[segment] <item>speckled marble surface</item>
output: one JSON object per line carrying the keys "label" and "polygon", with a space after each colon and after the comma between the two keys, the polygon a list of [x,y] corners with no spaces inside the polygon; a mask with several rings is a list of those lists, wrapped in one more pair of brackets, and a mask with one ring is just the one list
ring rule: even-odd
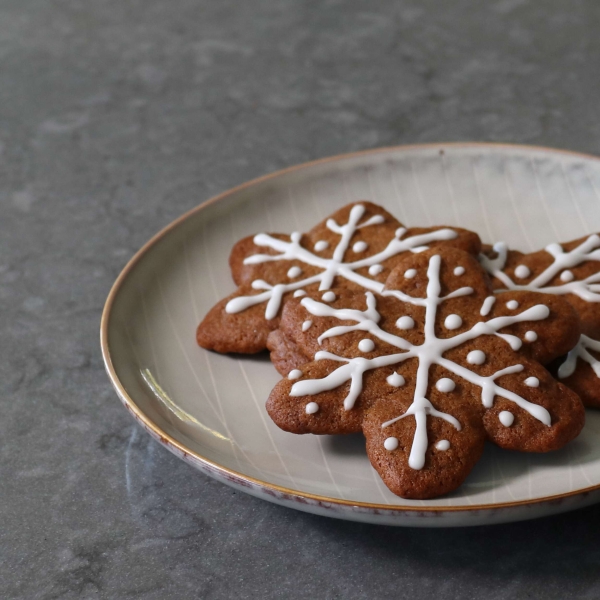
{"label": "speckled marble surface", "polygon": [[220,191],[264,173],[310,159],[375,146],[428,141],[474,140],[505,141],[555,146],[600,154],[600,6],[595,0],[564,2],[515,0],[435,2],[431,0],[357,2],[315,1],[79,0],[4,0],[0,5],[0,296],[0,386],[2,401],[0,424],[0,598],[124,598],[487,598],[600,598],[600,507],[523,524],[459,530],[403,530],[334,521],[288,510],[238,493],[198,473],[153,442],[133,422],[112,391],[101,362],[98,339],[100,313],[111,284],[126,261],[145,240],[184,211]]}

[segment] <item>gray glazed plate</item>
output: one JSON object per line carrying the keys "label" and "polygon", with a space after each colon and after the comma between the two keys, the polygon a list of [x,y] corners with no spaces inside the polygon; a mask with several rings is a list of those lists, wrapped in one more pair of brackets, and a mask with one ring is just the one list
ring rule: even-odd
{"label": "gray glazed plate", "polygon": [[263,404],[279,376],[266,357],[223,356],[200,349],[195,342],[195,327],[212,305],[235,289],[228,270],[228,254],[235,240],[258,231],[306,231],[332,211],[354,200],[369,199],[384,206],[408,226],[457,225],[478,231],[485,242],[502,240],[523,251],[538,249],[553,241],[566,241],[600,230],[600,160],[590,156],[532,147],[484,144],[439,144],[384,149],[331,158],[295,167],[252,181],[218,196],[178,219],[148,242],[127,265],[112,288],[102,318],[101,343],[107,371],[122,402],[146,430],[170,450],[206,474],[250,494],[289,507],[326,516],[382,524],[431,527],[488,524],[527,519],[566,511],[600,501],[600,411],[588,411],[586,427],[580,437],[561,451],[543,455],[512,453],[490,446],[463,486],[450,496],[423,502],[400,499],[386,489],[366,458],[362,436],[297,436],[280,431],[268,418]]}

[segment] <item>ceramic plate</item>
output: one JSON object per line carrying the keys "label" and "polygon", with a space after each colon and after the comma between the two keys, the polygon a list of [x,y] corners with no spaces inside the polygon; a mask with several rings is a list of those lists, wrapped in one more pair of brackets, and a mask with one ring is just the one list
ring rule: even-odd
{"label": "ceramic plate", "polygon": [[588,411],[586,427],[580,437],[561,451],[543,455],[513,453],[490,446],[466,482],[452,495],[433,500],[413,501],[398,498],[386,489],[366,458],[363,436],[298,436],[280,431],[270,420],[263,405],[279,377],[266,356],[248,357],[218,355],[199,348],[195,341],[195,327],[212,305],[235,289],[228,270],[228,254],[235,241],[252,233],[305,231],[339,207],[358,199],[369,199],[384,206],[408,226],[457,225],[478,231],[485,242],[502,241],[527,252],[557,240],[566,241],[600,229],[600,160],[593,157],[538,148],[479,144],[444,144],[383,149],[327,159],[287,169],[237,187],[201,205],[160,232],[137,253],[118,278],[107,301],[102,322],[102,345],[107,371],[123,403],[146,430],[170,450],[205,473],[252,495],[300,510],[338,518],[384,524],[418,526],[451,526],[496,523],[532,518],[582,507],[600,500],[600,411]]}

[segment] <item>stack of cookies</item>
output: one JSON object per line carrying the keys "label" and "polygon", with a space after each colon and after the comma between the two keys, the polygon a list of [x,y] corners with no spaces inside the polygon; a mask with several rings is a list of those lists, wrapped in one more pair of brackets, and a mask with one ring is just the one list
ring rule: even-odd
{"label": "stack of cookies", "polygon": [[225,353],[257,353],[268,349],[274,366],[283,377],[268,397],[265,410],[279,427],[291,433],[334,434],[364,432],[369,460],[390,490],[401,497],[425,499],[440,496],[459,487],[481,456],[486,439],[503,448],[527,452],[546,452],[560,448],[579,435],[585,421],[585,407],[600,407],[600,273],[600,236],[594,235],[525,255],[500,243],[483,248],[477,233],[454,227],[406,228],[383,208],[364,200],[344,207],[304,234],[260,234],[240,240],[231,251],[230,264],[237,291],[214,306],[197,329],[197,341],[201,347]]}

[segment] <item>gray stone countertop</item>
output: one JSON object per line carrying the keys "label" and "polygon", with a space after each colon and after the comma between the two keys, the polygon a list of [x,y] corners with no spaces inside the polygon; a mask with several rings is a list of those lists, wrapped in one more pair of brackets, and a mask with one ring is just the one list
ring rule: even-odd
{"label": "gray stone countertop", "polygon": [[483,140],[547,145],[600,154],[600,4],[596,0],[390,1],[286,0],[3,0],[0,4],[0,293],[2,298],[0,360],[0,597],[4,599],[327,598],[600,599],[600,505],[554,518],[502,526],[449,530],[396,529],[336,521],[285,509],[237,492],[198,473],[151,440],[122,408],[103,370],[98,339],[100,314],[110,286],[129,257],[154,233],[197,203],[246,180],[298,162],[370,147],[428,141]]}

